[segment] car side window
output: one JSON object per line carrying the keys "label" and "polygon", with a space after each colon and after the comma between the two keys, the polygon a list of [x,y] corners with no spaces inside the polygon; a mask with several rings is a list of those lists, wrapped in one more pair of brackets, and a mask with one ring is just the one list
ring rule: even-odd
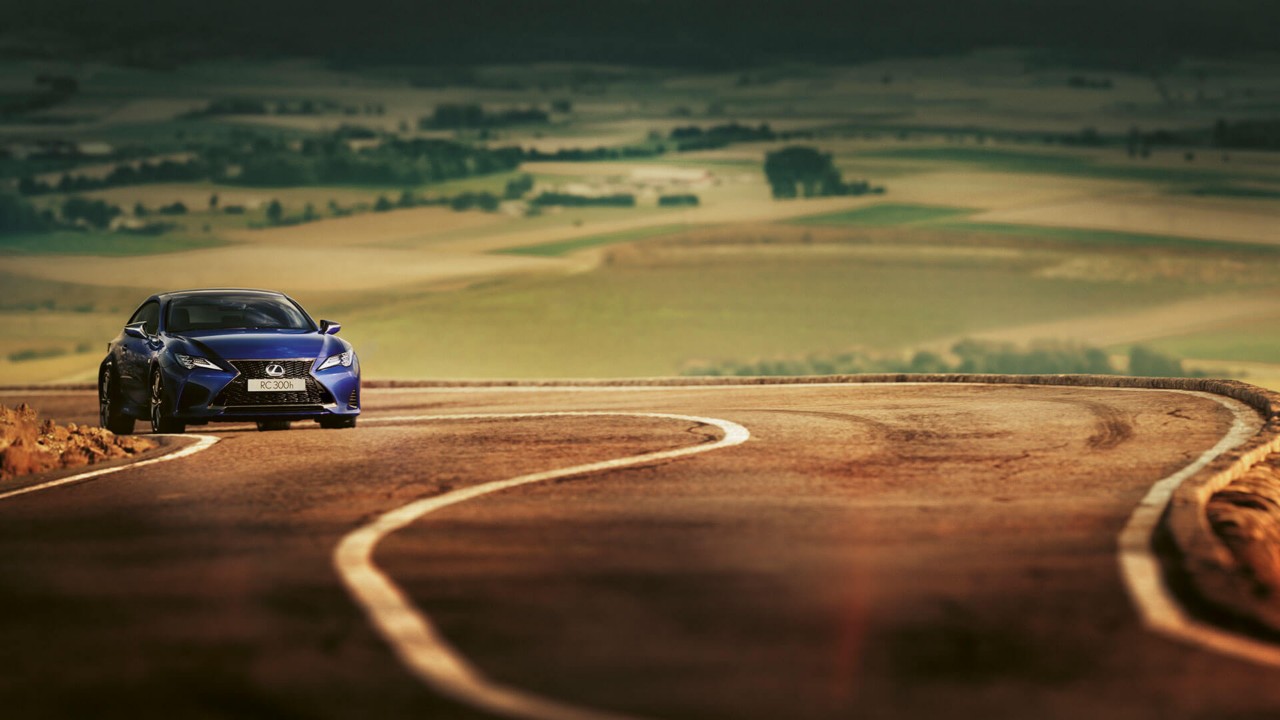
{"label": "car side window", "polygon": [[133,315],[128,324],[134,324],[140,322],[144,323],[144,331],[149,335],[155,335],[158,331],[158,324],[160,311],[158,302],[147,302]]}

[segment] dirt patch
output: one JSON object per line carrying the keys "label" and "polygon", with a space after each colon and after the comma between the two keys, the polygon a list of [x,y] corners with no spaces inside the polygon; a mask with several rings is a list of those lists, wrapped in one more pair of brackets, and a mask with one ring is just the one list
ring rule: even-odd
{"label": "dirt patch", "polygon": [[69,424],[63,427],[50,420],[40,420],[36,411],[25,403],[13,409],[0,405],[0,480],[61,468],[71,468],[140,453],[155,447],[155,443],[149,439],[118,436],[102,428]]}

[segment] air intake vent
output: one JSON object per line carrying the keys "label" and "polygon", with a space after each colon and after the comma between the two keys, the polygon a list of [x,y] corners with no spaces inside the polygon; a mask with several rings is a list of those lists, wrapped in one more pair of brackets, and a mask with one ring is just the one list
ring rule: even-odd
{"label": "air intake vent", "polygon": [[[331,395],[310,374],[310,368],[314,361],[309,359],[291,360],[233,360],[229,362],[241,373],[225,387],[214,401],[215,405],[228,406],[263,406],[328,404],[333,402]],[[305,380],[306,390],[298,392],[249,392],[247,385],[247,379],[267,379],[266,366],[276,364],[285,368],[284,378],[301,378]]]}
{"label": "air intake vent", "polygon": [[353,389],[350,394],[348,400],[348,404],[350,408],[355,409],[359,409],[359,394],[358,389]]}

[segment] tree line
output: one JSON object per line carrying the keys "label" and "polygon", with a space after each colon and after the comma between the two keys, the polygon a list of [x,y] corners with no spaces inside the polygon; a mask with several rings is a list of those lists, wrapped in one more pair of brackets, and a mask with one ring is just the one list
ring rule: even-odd
{"label": "tree line", "polygon": [[735,143],[773,141],[785,141],[795,139],[813,139],[812,131],[799,131],[775,132],[767,122],[754,127],[732,122],[704,129],[695,125],[673,128],[669,134],[669,138],[676,143],[676,152],[686,152],[699,150],[723,148]]}
{"label": "tree line", "polygon": [[65,199],[56,211],[52,208],[39,209],[22,197],[9,193],[0,193],[0,234],[16,234],[46,232],[51,230],[92,228],[103,229],[109,226],[114,219],[124,214],[120,207],[102,200],[93,200],[78,196],[72,196]]}
{"label": "tree line", "polygon": [[[350,139],[378,139],[378,133],[355,126],[344,126],[324,136],[294,142],[259,134],[238,142],[206,145],[194,151],[197,155],[185,160],[122,162],[104,176],[92,177],[66,170],[55,183],[29,175],[18,178],[18,191],[24,195],[85,192],[126,185],[207,181],[257,187],[297,187],[330,184],[409,186],[509,171],[528,161],[602,161],[664,156],[672,146],[677,153],[724,146],[731,143],[776,140],[809,136],[805,133],[775,133],[766,122],[755,127],[732,123],[705,128],[693,125],[672,129],[666,143],[655,133],[649,143],[625,146],[562,149],[552,152],[514,146],[492,148],[443,139],[385,137],[382,142],[353,149]],[[445,124],[508,117],[504,114],[486,115],[479,105],[443,105],[437,108],[438,121]],[[835,177],[827,177],[818,184],[818,194],[853,194],[874,189],[837,182]]]}
{"label": "tree line", "polygon": [[441,104],[435,108],[432,115],[420,118],[418,122],[419,128],[424,130],[441,129],[455,130],[461,129],[501,128],[515,125],[544,124],[549,122],[550,116],[545,110],[535,107],[487,112],[480,104]]}
{"label": "tree line", "polygon": [[211,145],[202,149],[199,156],[185,161],[165,160],[157,162],[121,163],[105,176],[93,177],[66,172],[55,184],[28,175],[18,179],[18,191],[24,195],[81,192],[113,187],[149,183],[211,181],[226,184],[262,187],[310,186],[319,184],[414,185],[509,171],[518,167],[525,155],[519,147],[486,148],[440,139],[389,140],[371,148],[352,149],[340,131],[324,138],[306,140],[296,145],[261,136],[241,145]]}

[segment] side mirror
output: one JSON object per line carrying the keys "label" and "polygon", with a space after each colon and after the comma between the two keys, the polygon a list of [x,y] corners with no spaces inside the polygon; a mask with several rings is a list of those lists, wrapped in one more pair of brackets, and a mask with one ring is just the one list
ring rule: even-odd
{"label": "side mirror", "polygon": [[322,319],[320,322],[320,330],[321,334],[330,335],[335,335],[340,331],[341,327],[340,323]]}
{"label": "side mirror", "polygon": [[124,334],[129,337],[147,340],[148,336],[144,330],[145,324],[141,322],[127,325],[124,328]]}

